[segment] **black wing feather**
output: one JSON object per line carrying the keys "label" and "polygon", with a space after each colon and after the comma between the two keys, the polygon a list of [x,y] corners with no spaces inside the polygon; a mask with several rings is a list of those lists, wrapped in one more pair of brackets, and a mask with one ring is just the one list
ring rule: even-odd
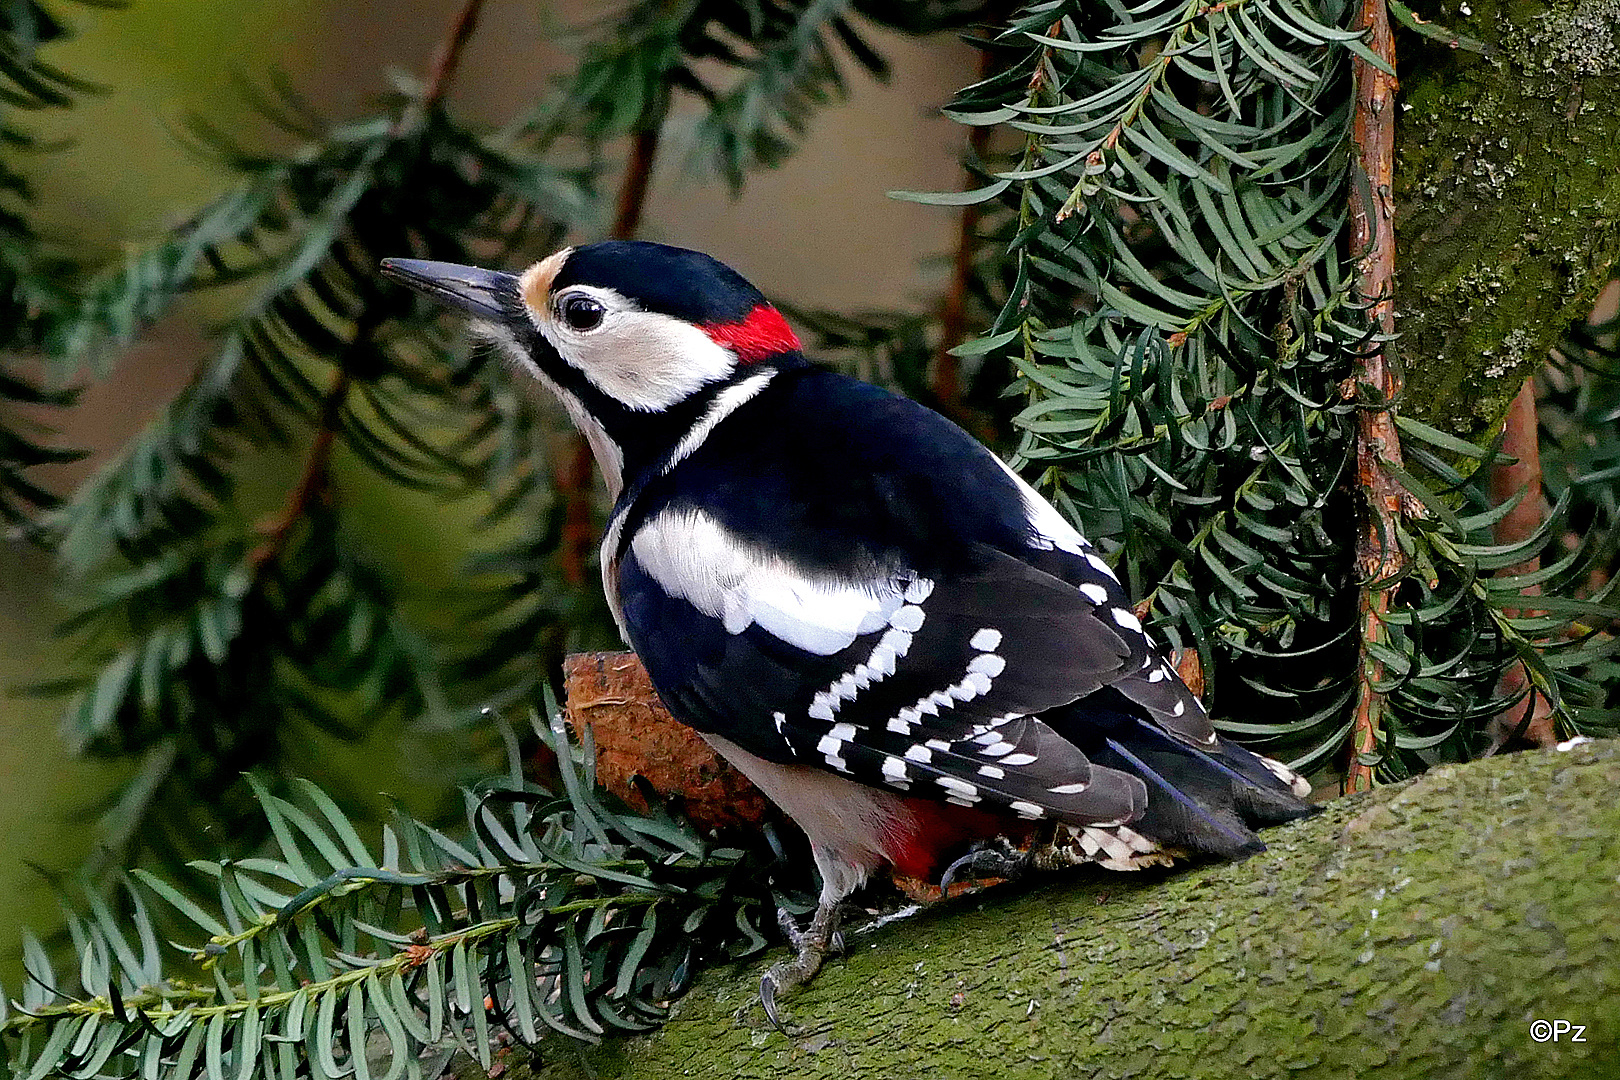
{"label": "black wing feather", "polygon": [[[627,635],[674,715],[701,731],[716,733],[765,760],[821,765],[873,785],[1082,824],[1130,820],[1144,814],[1149,784],[1177,789],[1161,798],[1164,839],[1224,853],[1245,851],[1252,835],[1236,814],[1282,802],[1304,809],[1248,752],[1217,769],[1211,756],[1226,755],[1200,703],[1154,650],[1113,574],[1095,551],[962,430],[918,405],[825,371],[788,370],[716,428],[690,456],[628,494],[619,511],[626,535],[616,554],[618,598]],[[656,580],[635,556],[631,537],[670,510],[706,515],[736,546],[781,557],[759,574],[792,573],[890,599],[887,626],[870,627],[830,654],[795,644],[753,622],[731,627],[679,596],[703,592]],[[705,585],[737,589],[746,615],[749,581]]]}

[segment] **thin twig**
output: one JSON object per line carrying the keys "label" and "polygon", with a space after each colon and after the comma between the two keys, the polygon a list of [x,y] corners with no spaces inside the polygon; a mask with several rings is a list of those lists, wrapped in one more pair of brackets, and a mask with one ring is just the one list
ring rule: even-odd
{"label": "thin twig", "polygon": [[[1357,697],[1345,789],[1352,792],[1371,789],[1374,774],[1362,757],[1374,753],[1380,741],[1383,698],[1377,687],[1385,672],[1369,646],[1382,636],[1392,587],[1406,565],[1395,534],[1404,510],[1403,490],[1384,463],[1400,466],[1402,457],[1394,416],[1401,381],[1379,341],[1361,357],[1351,380],[1354,394],[1363,398],[1356,447],[1359,483],[1366,503],[1356,551],[1361,584],[1360,606],[1361,636]],[[1394,229],[1393,176],[1396,77],[1357,57],[1353,64],[1356,93],[1352,133],[1358,165],[1366,176],[1366,186],[1352,185],[1350,198],[1351,250],[1358,255],[1357,270],[1359,294],[1371,301],[1371,320],[1382,339],[1393,334]],[[1362,0],[1359,26],[1370,30],[1367,46],[1391,67],[1395,66],[1394,46],[1386,0]]]}
{"label": "thin twig", "polygon": [[446,36],[436,52],[422,98],[423,103],[430,106],[438,104],[448,89],[458,68],[466,45],[474,31],[485,0],[468,0],[452,23]]}
{"label": "thin twig", "polygon": [[568,437],[566,446],[556,462],[554,470],[554,485],[563,505],[563,522],[558,554],[560,568],[565,581],[574,586],[584,585],[590,551],[594,538],[592,519],[591,490],[593,455],[583,436],[575,432]]}
{"label": "thin twig", "polygon": [[[250,555],[249,562],[256,574],[282,556],[297,524],[319,502],[329,497],[330,464],[353,380],[342,356],[323,400],[317,430],[299,480],[280,513],[257,527],[264,539]],[[446,93],[459,66],[467,42],[475,28],[485,0],[469,0],[458,12],[436,53],[422,95],[414,109],[404,111],[395,120],[390,131],[396,136],[420,112],[437,104]],[[346,352],[359,348],[382,325],[383,317],[369,310],[361,316]]]}
{"label": "thin twig", "polygon": [[[961,419],[963,391],[959,360],[950,352],[964,341],[967,331],[967,303],[973,277],[974,256],[978,245],[978,229],[983,216],[983,204],[974,203],[963,207],[960,216],[951,280],[943,301],[940,314],[941,336],[933,367],[932,389],[941,411],[955,419]],[[968,137],[969,166],[966,170],[966,191],[977,186],[979,178],[971,167],[987,158],[992,128],[986,124],[971,127]],[[995,71],[995,58],[987,48],[979,54],[979,81],[987,80]]]}
{"label": "thin twig", "polygon": [[631,147],[617,201],[615,218],[611,234],[614,239],[631,239],[638,233],[646,201],[649,194],[651,176],[658,148],[661,124],[651,123],[633,135]]}
{"label": "thin twig", "polygon": [[256,529],[264,538],[249,556],[249,563],[256,575],[277,560],[285,550],[295,528],[314,506],[328,498],[330,465],[342,412],[352,380],[348,371],[340,365],[323,400],[321,419],[301,476],[280,513]]}
{"label": "thin twig", "polygon": [[[1510,406],[1505,422],[1501,452],[1516,460],[1494,465],[1490,469],[1490,489],[1493,502],[1499,506],[1518,496],[1520,501],[1492,528],[1495,541],[1502,545],[1522,543],[1541,528],[1545,506],[1533,376],[1527,378]],[[1505,695],[1526,695],[1523,707],[1512,707],[1496,718],[1493,727],[1493,743],[1499,746],[1521,739],[1539,747],[1551,747],[1558,742],[1551,703],[1533,688],[1528,672],[1522,663],[1515,663],[1503,673],[1498,690]],[[1523,562],[1499,571],[1499,576],[1518,576],[1540,570],[1541,561],[1538,554]],[[1537,616],[1540,612],[1510,609],[1503,611],[1506,616]],[[1526,595],[1541,595],[1540,585],[1533,585],[1524,590]]]}

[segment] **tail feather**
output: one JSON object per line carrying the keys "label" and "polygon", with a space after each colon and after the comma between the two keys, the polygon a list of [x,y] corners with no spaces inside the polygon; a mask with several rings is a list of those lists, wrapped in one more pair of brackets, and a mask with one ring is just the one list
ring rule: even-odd
{"label": "tail feather", "polygon": [[1173,846],[1185,846],[1231,858],[1240,858],[1264,849],[1264,844],[1235,814],[1223,807],[1202,806],[1113,738],[1105,744],[1123,760],[1124,769],[1141,777],[1149,786],[1148,809],[1136,824],[1137,830]]}
{"label": "tail feather", "polygon": [[1047,716],[1064,737],[1076,743],[1093,763],[1138,777],[1148,786],[1147,809],[1131,827],[1164,845],[1235,860],[1265,849],[1255,829],[1306,816],[1318,810],[1301,797],[1309,788],[1287,769],[1238,746],[1219,740],[1207,748],[1189,745],[1146,719],[1121,712],[1090,709],[1062,720]]}

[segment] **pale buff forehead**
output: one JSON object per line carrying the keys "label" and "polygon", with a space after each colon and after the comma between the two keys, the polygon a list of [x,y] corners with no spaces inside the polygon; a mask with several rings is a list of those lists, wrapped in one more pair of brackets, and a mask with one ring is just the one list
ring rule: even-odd
{"label": "pale buff forehead", "polygon": [[520,294],[529,310],[537,315],[543,315],[548,309],[549,296],[553,282],[574,249],[570,247],[562,249],[532,265],[522,273],[519,279]]}

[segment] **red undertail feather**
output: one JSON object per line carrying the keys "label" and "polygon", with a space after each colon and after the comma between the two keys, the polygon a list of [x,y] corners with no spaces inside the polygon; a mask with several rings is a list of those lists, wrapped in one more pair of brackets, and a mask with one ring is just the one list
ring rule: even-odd
{"label": "red undertail feather", "polygon": [[999,836],[1017,841],[1033,830],[1033,823],[1014,820],[973,807],[965,807],[908,797],[904,801],[911,815],[885,837],[884,853],[897,873],[926,882],[937,882],[941,872],[974,841]]}
{"label": "red undertail feather", "polygon": [[712,340],[734,352],[742,363],[747,364],[775,355],[802,350],[800,342],[780,312],[769,304],[760,304],[753,309],[739,322],[709,324],[702,327]]}

